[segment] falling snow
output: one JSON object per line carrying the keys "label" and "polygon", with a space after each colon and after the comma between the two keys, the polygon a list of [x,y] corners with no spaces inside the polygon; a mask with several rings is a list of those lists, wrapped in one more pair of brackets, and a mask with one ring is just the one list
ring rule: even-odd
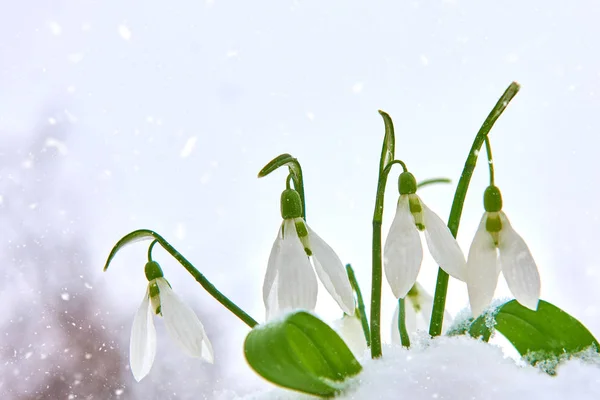
{"label": "falling snow", "polygon": [[130,40],[132,35],[130,30],[128,26],[124,25],[120,25],[118,28],[118,32],[121,37],[122,38],[127,41],[129,41]]}

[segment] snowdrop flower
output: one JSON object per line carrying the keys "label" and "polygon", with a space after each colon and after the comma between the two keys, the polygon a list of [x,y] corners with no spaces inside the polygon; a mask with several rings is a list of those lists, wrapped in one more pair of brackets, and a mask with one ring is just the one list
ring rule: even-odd
{"label": "snowdrop flower", "polygon": [[431,254],[440,267],[450,275],[460,280],[465,281],[465,258],[455,239],[446,225],[438,216],[425,205],[416,193],[416,180],[410,172],[404,172],[400,175],[399,182],[400,197],[398,201],[397,210],[384,246],[384,265],[386,277],[396,298],[404,298],[415,283],[422,263],[423,253],[419,231],[424,231],[428,247]]}
{"label": "snowdrop flower", "polygon": [[367,348],[367,344],[358,311],[353,315],[344,314],[342,318],[335,321],[332,324],[333,329],[337,332],[356,357],[362,357]]}
{"label": "snowdrop flower", "polygon": [[269,259],[263,287],[263,298],[266,309],[267,320],[287,311],[298,309],[313,310],[316,304],[318,286],[315,274],[315,270],[322,283],[344,312],[349,315],[354,315],[355,302],[352,288],[342,263],[334,251],[307,225],[302,217],[302,204],[298,192],[292,189],[286,189],[281,195],[281,211],[283,222],[273,246]]}
{"label": "snowdrop flower", "polygon": [[181,301],[171,288],[170,284],[166,280],[158,263],[151,261],[146,264],[145,271],[149,283],[144,299],[134,318],[130,343],[130,366],[134,377],[138,382],[148,374],[152,366],[156,352],[156,333],[153,321],[153,315],[158,315],[163,317],[167,331],[170,336],[184,352],[193,357],[201,357],[212,364],[213,360],[213,352],[211,344],[206,335],[203,326],[192,309]]}
{"label": "snowdrop flower", "polygon": [[[417,282],[409,291],[405,298],[405,323],[408,334],[416,333],[419,330],[428,330],[431,318],[431,314],[433,306],[433,297]],[[391,325],[391,333],[392,343],[400,345],[401,341],[398,325],[399,311],[399,306],[397,302]],[[452,324],[452,317],[446,310],[444,314],[443,325],[444,329]]]}
{"label": "snowdrop flower", "polygon": [[528,308],[536,311],[540,295],[540,277],[534,260],[528,247],[522,237],[514,231],[502,209],[502,200],[500,190],[495,186],[489,186],[484,193],[484,206],[486,211],[483,216],[469,251],[467,266],[467,282],[471,309],[474,317],[480,315],[490,303],[493,298],[500,271],[502,271],[510,290],[518,302]]}

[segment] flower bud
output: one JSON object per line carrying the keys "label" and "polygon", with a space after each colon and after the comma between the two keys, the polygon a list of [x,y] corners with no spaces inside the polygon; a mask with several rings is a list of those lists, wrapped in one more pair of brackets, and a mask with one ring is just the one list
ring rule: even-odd
{"label": "flower bud", "polygon": [[484,205],[485,211],[490,212],[497,212],[502,210],[502,198],[501,193],[498,187],[491,185],[485,189],[484,196]]}
{"label": "flower bud", "polygon": [[291,189],[287,189],[282,192],[281,199],[281,214],[283,219],[291,219],[295,218],[302,217],[302,202],[299,193],[295,190]]}
{"label": "flower bud", "polygon": [[401,173],[399,177],[398,183],[399,187],[399,192],[401,195],[406,194],[412,194],[416,193],[417,187],[417,183],[415,178],[413,174],[407,171]]}
{"label": "flower bud", "polygon": [[153,261],[149,261],[145,266],[145,274],[148,281],[151,281],[155,279],[163,277],[163,272],[160,266],[157,262]]}

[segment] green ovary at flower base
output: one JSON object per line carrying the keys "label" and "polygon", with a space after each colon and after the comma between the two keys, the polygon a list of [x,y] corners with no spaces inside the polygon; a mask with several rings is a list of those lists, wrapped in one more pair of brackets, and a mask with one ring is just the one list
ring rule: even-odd
{"label": "green ovary at flower base", "polygon": [[200,357],[211,363],[213,362],[213,352],[211,344],[207,337],[202,324],[192,309],[180,300],[178,296],[174,293],[169,283],[164,277],[159,264],[154,261],[150,261],[146,264],[145,271],[148,282],[148,287],[141,305],[135,315],[132,328],[130,344],[130,366],[135,379],[139,381],[148,374],[153,364],[156,353],[156,333],[153,320],[153,314],[163,317],[168,334],[185,353],[193,357]]}
{"label": "green ovary at flower base", "polygon": [[515,232],[502,209],[502,200],[500,190],[495,186],[491,185],[484,191],[484,201],[485,211],[470,248],[467,263],[467,282],[471,309],[474,317],[480,315],[490,303],[493,297],[500,271],[502,271],[509,288],[518,302],[529,309],[536,310],[540,295],[540,276],[535,262],[527,245],[520,235]]}
{"label": "green ovary at flower base", "polygon": [[419,231],[424,231],[428,247],[432,256],[442,269],[452,276],[460,280],[465,281],[465,258],[455,239],[444,222],[432,211],[426,206],[416,193],[416,180],[410,172],[405,171],[399,177],[399,189],[400,195],[395,216],[389,231],[384,248],[384,267],[387,280],[396,298],[404,298],[415,283],[422,263],[423,253]]}
{"label": "green ovary at flower base", "polygon": [[263,288],[263,298],[266,310],[267,321],[285,312],[298,309],[313,310],[316,304],[318,286],[314,270],[325,287],[346,314],[353,315],[355,308],[355,302],[352,288],[342,262],[332,248],[319,237],[306,223],[302,217],[302,204],[298,191],[288,188],[281,195],[281,213],[283,221],[272,249],[268,262]]}

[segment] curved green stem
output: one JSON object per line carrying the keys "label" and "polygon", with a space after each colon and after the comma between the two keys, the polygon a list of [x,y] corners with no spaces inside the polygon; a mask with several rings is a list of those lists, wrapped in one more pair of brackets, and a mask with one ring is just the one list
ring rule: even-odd
{"label": "curved green stem", "polygon": [[[474,140],[457,186],[448,221],[448,227],[454,237],[456,237],[466,195],[473,172],[475,168],[479,152],[487,136],[494,124],[520,89],[519,83],[512,82],[498,101],[484,122],[477,134]],[[441,335],[447,291],[448,281],[449,275],[440,268],[438,272],[434,301],[429,332],[432,337]]]}
{"label": "curved green stem", "polygon": [[357,301],[357,308],[360,318],[362,327],[366,342],[369,348],[371,344],[370,331],[365,309],[364,303],[361,291],[353,270],[350,264],[347,264],[346,267],[347,274],[350,281],[352,287],[356,295]]}
{"label": "curved green stem", "polygon": [[255,320],[224,295],[199,271],[181,254],[168,242],[160,235],[153,231],[145,229],[141,229],[132,232],[125,236],[117,242],[110,253],[104,268],[105,271],[116,254],[122,247],[133,242],[150,238],[155,240],[150,246],[149,254],[156,241],[186,269],[209,294],[251,328],[258,324]]}
{"label": "curved green stem", "polygon": [[148,262],[151,262],[152,260],[152,251],[154,247],[158,242],[157,240],[153,240],[151,244],[149,246],[147,254]]}
{"label": "curved green stem", "polygon": [[304,191],[302,170],[298,160],[290,155],[291,154],[284,153],[271,160],[258,174],[259,178],[266,176],[277,169],[282,166],[287,166],[292,177],[295,190],[299,193],[302,203],[303,208],[302,211],[304,220],[306,221],[306,207]]}
{"label": "curved green stem", "polygon": [[408,170],[405,163],[401,160],[394,160],[390,162],[389,162],[383,170],[383,174],[387,175],[390,171],[392,166],[396,164],[401,165],[403,172],[408,172]]}
{"label": "curved green stem", "polygon": [[402,346],[408,348],[410,347],[410,339],[406,327],[405,318],[405,299],[401,297],[398,301],[399,310],[398,323],[398,327],[400,335],[401,341]]}

